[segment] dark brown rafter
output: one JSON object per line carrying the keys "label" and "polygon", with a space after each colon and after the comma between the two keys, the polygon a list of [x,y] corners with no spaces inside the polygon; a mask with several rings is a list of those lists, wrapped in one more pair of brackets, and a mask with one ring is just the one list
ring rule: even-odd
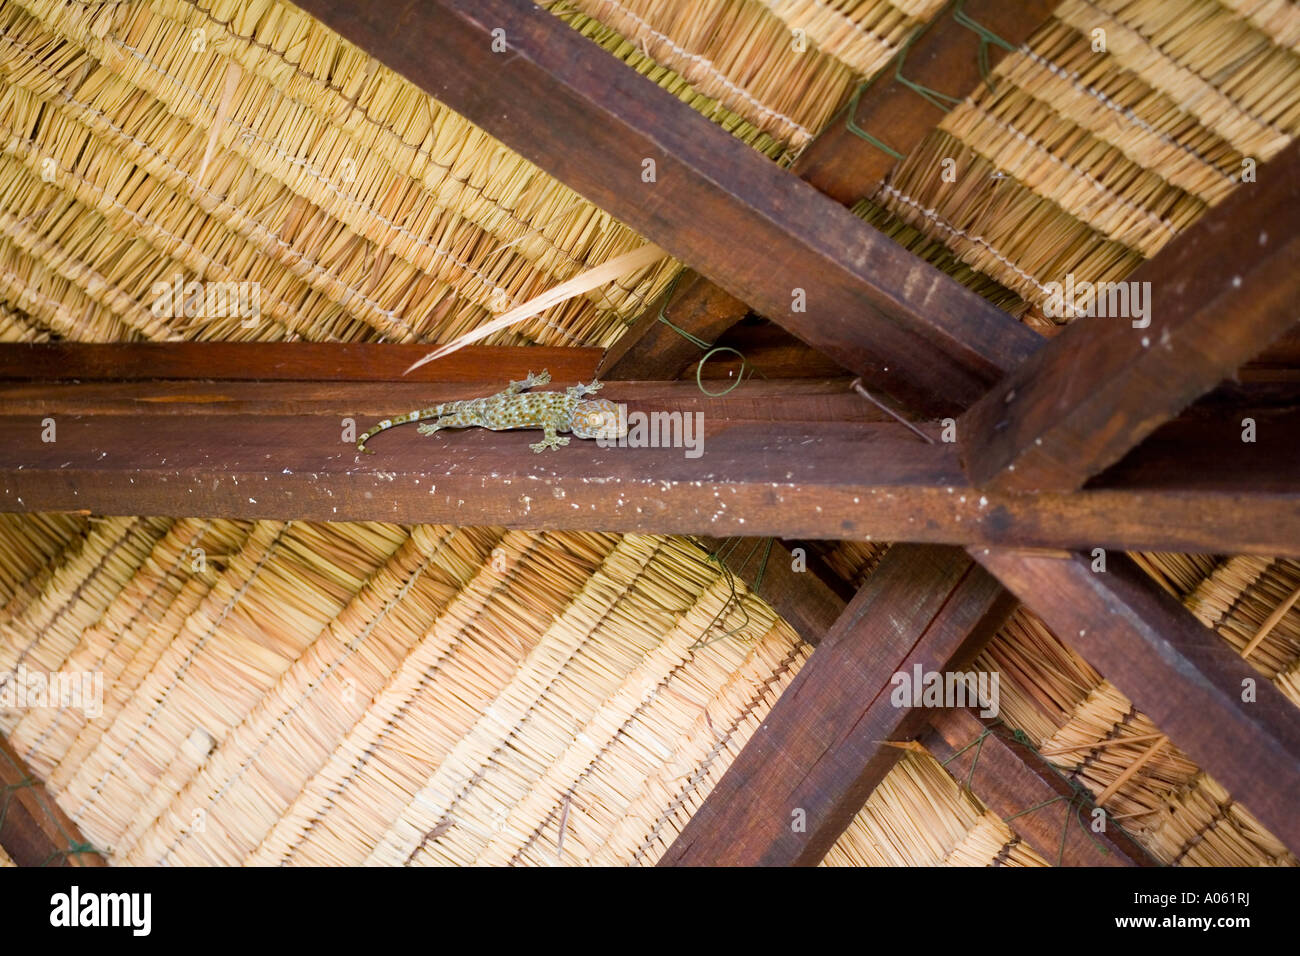
{"label": "dark brown rafter", "polygon": [[[943,415],[966,407],[1035,349],[1039,337],[992,305],[893,243],[828,197],[774,164],[528,0],[375,0],[366,4],[329,0],[306,0],[300,5],[332,28],[729,292],[922,414]],[[656,182],[641,180],[646,158],[656,162]],[[508,53],[493,52],[494,31],[504,31]],[[806,311],[794,311],[797,288],[806,295]]]}
{"label": "dark brown rafter", "polygon": [[[1300,793],[1300,710],[1258,671],[1174,599],[1154,585],[1133,562],[1121,555],[1110,556],[1105,572],[1093,572],[1090,558],[972,549],[977,558],[1070,645],[1129,697],[1173,742],[1216,779],[1293,851],[1300,851],[1300,821],[1295,812],[1296,793]],[[1243,701],[1248,681],[1254,698]]]}
{"label": "dark brown rafter", "polygon": [[[794,172],[845,206],[874,193],[896,165],[896,158],[851,131],[842,113],[805,149],[792,168]],[[955,9],[951,4],[915,39],[906,56],[902,75],[909,81],[960,100],[969,95],[982,82],[979,35],[956,19]],[[944,111],[896,78],[896,63],[892,61],[856,99],[853,121],[902,156],[909,153],[943,120]],[[1059,0],[966,0],[964,13],[1012,45],[1024,43],[1051,15]],[[1008,52],[994,43],[985,48],[990,69]]]}
{"label": "dark brown rafter", "polygon": [[902,753],[879,742],[911,738],[924,727],[925,711],[897,707],[891,702],[890,679],[898,671],[955,669],[963,667],[998,629],[1014,604],[1005,590],[954,549],[899,545],[891,548],[661,860],[660,865],[816,865],[828,851]]}
{"label": "dark brown rafter", "polygon": [[107,865],[103,857],[93,850],[83,850],[87,843],[76,826],[56,804],[43,785],[4,738],[0,736],[0,845],[17,866],[47,866],[102,867]]}
{"label": "dark brown rafter", "polygon": [[843,611],[848,599],[830,578],[829,572],[823,574],[816,557],[805,552],[802,556],[805,570],[795,571],[795,557],[790,547],[773,539],[744,538],[737,541],[705,538],[700,541],[729,571],[770,604],[806,643],[817,645]]}
{"label": "dark brown rafter", "polygon": [[[1098,833],[1091,831],[1090,800],[1073,786],[1039,754],[1010,734],[1005,728],[982,720],[975,712],[962,709],[929,711],[929,725],[918,738],[932,755],[948,763],[948,769],[989,808],[1007,821],[1017,836],[1047,860],[1068,866],[1152,866],[1158,864],[1116,824]],[[812,565],[802,574],[791,571],[791,552],[778,542],[773,544],[758,591],[807,642],[817,646],[848,604]],[[760,539],[746,539],[728,551],[724,563],[753,590],[766,546]],[[974,742],[978,748],[978,758],[973,747],[962,756],[957,753]],[[1088,826],[1078,826],[1078,814],[1085,814]],[[726,800],[727,791],[705,800]],[[827,719],[840,722],[848,718],[838,715]]]}
{"label": "dark brown rafter", "polygon": [[687,272],[659,298],[609,350],[601,364],[601,376],[611,379],[674,380],[690,363],[703,355],[699,346],[662,320],[660,316],[699,339],[711,343],[747,314],[748,307],[701,276]]}
{"label": "dark brown rafter", "polygon": [[[704,427],[703,453],[689,458],[685,447],[601,447],[593,440],[575,440],[560,452],[533,455],[525,434],[474,429],[420,437],[410,427],[378,436],[363,457],[347,439],[347,418],[357,433],[393,411],[482,394],[501,385],[211,382],[16,384],[0,388],[0,508],[321,520],[389,520],[669,533],[860,539],[1033,547],[1136,547],[1155,550],[1231,550],[1285,555],[1300,553],[1300,485],[1240,457],[1218,455],[1205,469],[1185,474],[1178,466],[1185,453],[1177,444],[1118,479],[1070,494],[1018,495],[977,491],[966,480],[955,444],[924,441],[835,382],[755,381],[721,399],[703,397],[693,383],[609,383],[602,394],[638,412],[702,412]],[[1197,424],[1186,453],[1210,446],[1208,428]],[[1272,464],[1288,469],[1300,446],[1291,444]],[[1239,443],[1239,427],[1227,424],[1222,441]],[[54,419],[56,441],[45,442],[47,420]],[[1242,468],[1248,468],[1252,485],[1243,491]]]}
{"label": "dark brown rafter", "polygon": [[[1092,318],[1074,321],[983,398],[961,419],[959,430],[973,482],[1012,491],[1073,490],[1115,462],[1157,428],[1214,387],[1297,323],[1300,313],[1300,149],[1299,140],[1258,171],[1258,183],[1243,184],[1129,276],[1128,283],[1150,283],[1149,328],[1135,328],[1129,318]],[[1241,443],[1237,453],[1247,456],[1260,449]]]}
{"label": "dark brown rafter", "polygon": [[[896,64],[892,61],[801,154],[791,170],[818,190],[846,206],[874,193],[896,164],[896,158],[850,130],[849,119],[860,129],[883,135],[894,152],[907,155],[943,118],[943,111],[896,77]],[[907,80],[961,99],[981,83],[979,36],[956,19],[951,5],[922,30],[907,52],[904,74]],[[658,321],[660,303],[655,303],[614,346],[622,360],[607,363],[610,378],[648,378],[675,377],[696,354],[691,343]],[[709,342],[744,315],[743,306],[698,276],[687,291],[679,290],[669,310],[674,323]],[[1022,43],[1050,16],[1057,0],[968,0],[963,9],[968,16],[1012,44]],[[1003,48],[991,44],[986,51],[990,68],[1007,54]]]}
{"label": "dark brown rafter", "polygon": [[969,787],[992,812],[1005,820],[1019,838],[1050,863],[1071,866],[1156,866],[1160,864],[1114,822],[1098,832],[1093,829],[1092,799],[1076,788],[1044,758],[1002,726],[982,718],[972,709],[952,709],[935,712],[920,742],[960,781]]}

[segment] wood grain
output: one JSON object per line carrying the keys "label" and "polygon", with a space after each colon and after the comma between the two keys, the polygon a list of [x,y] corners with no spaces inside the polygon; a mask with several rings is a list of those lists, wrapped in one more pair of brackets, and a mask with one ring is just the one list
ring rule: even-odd
{"label": "wood grain", "polygon": [[[1039,338],[1022,324],[895,244],[837,203],[759,154],[528,0],[380,0],[359,4],[337,0],[303,0],[302,8],[728,292],[921,414],[944,415],[964,408],[1031,352]],[[493,30],[504,30],[509,52],[493,53]],[[656,182],[642,181],[644,159],[656,162]],[[806,295],[806,311],[794,311],[797,288]]]}
{"label": "wood grain", "polygon": [[892,675],[918,667],[940,671],[964,666],[1001,625],[1014,603],[996,581],[954,549],[897,545],[888,552],[661,860],[660,865],[814,865],[819,862],[902,752],[879,742],[911,738],[925,723],[925,710],[895,707],[890,696]]}
{"label": "wood grain", "polygon": [[[528,432],[446,431],[425,438],[408,426],[383,433],[371,443],[374,455],[358,455],[345,426],[350,417],[357,435],[378,417],[471,390],[465,385],[395,387],[344,383],[137,383],[6,387],[0,394],[0,509],[319,520],[431,521],[516,527],[898,541],[1090,549],[1096,547],[1218,551],[1295,555],[1300,553],[1300,484],[1288,478],[1300,444],[1285,442],[1286,428],[1261,425],[1258,458],[1217,454],[1195,471],[1179,467],[1187,452],[1179,444],[1121,474],[1077,492],[1028,495],[979,491],[969,486],[955,444],[923,441],[864,402],[854,406],[835,383],[812,386],[776,381],[720,399],[706,399],[689,383],[611,383],[605,393],[634,412],[701,412],[704,429],[702,447],[602,447],[586,439],[538,456],[528,450]],[[1186,441],[1204,445],[1209,431],[1198,425]],[[44,442],[52,418],[56,441]],[[1222,440],[1239,442],[1239,427]]]}
{"label": "wood grain", "polygon": [[1119,459],[1151,433],[1295,326],[1300,310],[1300,141],[1258,170],[1258,182],[1242,185],[1128,277],[1127,284],[1149,283],[1149,328],[1135,328],[1129,317],[1079,317],[972,407],[958,423],[969,469],[975,484],[1018,491],[1073,490]]}
{"label": "wood grain", "polygon": [[104,867],[108,864],[98,852],[66,853],[73,845],[84,845],[86,841],[75,824],[64,813],[7,740],[0,736],[0,807],[6,809],[0,821],[0,845],[18,867],[40,866],[71,867]]}
{"label": "wood grain", "polygon": [[[1295,797],[1300,791],[1300,710],[1263,675],[1166,592],[1156,586],[1125,555],[1109,555],[1105,573],[1093,573],[1089,559],[1078,555],[1060,557],[978,548],[970,552],[1156,724],[1183,751],[1223,786],[1294,852],[1300,851],[1300,819],[1295,812]],[[1246,681],[1254,686],[1255,700],[1242,700]]]}

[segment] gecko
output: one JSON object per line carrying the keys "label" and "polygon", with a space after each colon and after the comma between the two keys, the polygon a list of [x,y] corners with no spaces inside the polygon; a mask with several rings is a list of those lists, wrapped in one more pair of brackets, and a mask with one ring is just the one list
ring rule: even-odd
{"label": "gecko", "polygon": [[544,370],[538,374],[529,373],[525,380],[510,382],[507,388],[491,396],[448,402],[381,421],[362,435],[357,444],[359,453],[374,454],[364,446],[379,432],[399,425],[425,420],[418,430],[421,434],[430,435],[444,428],[482,427],[492,430],[531,429],[540,428],[545,431],[542,440],[529,446],[535,453],[567,445],[571,439],[559,436],[559,432],[570,432],[579,438],[620,437],[627,432],[626,420],[619,415],[617,405],[610,400],[586,398],[604,386],[599,380],[570,387],[563,392],[549,391],[523,394],[526,390],[550,382],[550,372]]}

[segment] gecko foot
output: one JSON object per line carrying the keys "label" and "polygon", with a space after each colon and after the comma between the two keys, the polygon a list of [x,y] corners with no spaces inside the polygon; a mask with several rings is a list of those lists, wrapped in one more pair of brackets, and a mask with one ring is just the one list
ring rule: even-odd
{"label": "gecko foot", "polygon": [[432,423],[424,423],[417,426],[418,433],[424,435],[429,435],[433,434],[439,430],[440,426]]}
{"label": "gecko foot", "polygon": [[540,372],[535,374],[530,371],[527,377],[520,385],[524,389],[546,384],[552,380],[548,370],[544,369]]}
{"label": "gecko foot", "polygon": [[540,453],[549,448],[558,448],[569,444],[570,440],[568,437],[554,436],[556,437],[546,438],[529,446],[534,453]]}

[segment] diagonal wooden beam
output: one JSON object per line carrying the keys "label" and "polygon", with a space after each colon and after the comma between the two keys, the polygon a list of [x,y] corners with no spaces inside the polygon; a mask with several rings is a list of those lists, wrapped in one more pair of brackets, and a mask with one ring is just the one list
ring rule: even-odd
{"label": "diagonal wooden beam", "polygon": [[1120,458],[1164,422],[1211,389],[1300,321],[1300,140],[1258,171],[1258,182],[1243,184],[1129,276],[1124,289],[1147,289],[1148,319],[1088,317],[1075,320],[975,405],[958,424],[974,483],[1018,491],[1074,490]]}
{"label": "diagonal wooden beam", "polygon": [[690,364],[705,355],[699,346],[660,319],[660,314],[675,326],[710,344],[748,314],[748,306],[701,276],[689,272],[662,295],[608,351],[601,365],[601,376],[611,379],[673,380]]}
{"label": "diagonal wooden beam", "polygon": [[1080,796],[1066,778],[1030,747],[968,708],[936,711],[930,718],[930,728],[919,740],[933,756],[946,763],[948,771],[970,788],[990,810],[1004,819],[1020,839],[1048,861],[1067,866],[1156,866],[1161,865],[1114,822],[1100,832],[1092,831],[1091,801]]}
{"label": "diagonal wooden beam", "polygon": [[[820,191],[846,206],[874,193],[896,164],[894,153],[906,155],[938,124],[945,112],[898,77],[892,60],[801,153],[791,171]],[[955,18],[956,9],[949,6],[910,44],[905,65],[905,79],[961,100],[982,81],[979,34]],[[616,343],[605,365],[608,377],[632,379],[674,378],[699,354],[691,343],[658,320],[662,303],[655,303]],[[667,310],[674,323],[706,341],[713,341],[745,315],[745,306],[701,277],[695,276],[678,290]],[[970,0],[963,6],[967,16],[1015,46],[1023,42],[1049,17],[1057,0]],[[876,132],[888,138],[889,153],[851,130],[850,121],[859,129]],[[991,43],[985,50],[990,68],[1007,53],[1001,46]]]}
{"label": "diagonal wooden beam", "polygon": [[1272,683],[1173,598],[1155,586],[1127,556],[1111,555],[1105,573],[1092,572],[1090,559],[1075,555],[1037,555],[992,549],[972,549],[978,560],[1140,708],[1187,754],[1212,775],[1293,851],[1300,851],[1300,821],[1295,812],[1296,793],[1300,793],[1300,711]]}
{"label": "diagonal wooden beam", "polygon": [[[897,163],[896,157],[851,131],[842,113],[805,148],[792,168],[794,172],[846,206],[873,193]],[[903,67],[904,79],[961,101],[982,82],[979,34],[959,21],[951,3],[921,33],[909,48]],[[896,77],[896,63],[892,60],[845,110],[853,109],[853,124],[884,142],[894,152],[907,155],[939,124],[946,112]],[[1015,47],[1025,42],[1051,15],[1060,0],[969,0],[962,6],[967,16]],[[990,70],[1008,51],[992,42],[985,49]]]}
{"label": "diagonal wooden beam", "polygon": [[[952,760],[947,769],[995,813],[1007,820],[1017,836],[1046,859],[1064,866],[1153,866],[1159,864],[1116,824],[1099,834],[1078,826],[1075,814],[1082,810],[1089,825],[1092,819],[1085,814],[1091,802],[1081,801],[1067,780],[1040,755],[1014,738],[1005,728],[992,726],[972,711],[958,708],[926,711],[929,724],[919,738],[928,751],[940,760]],[[801,574],[789,571],[790,551],[776,541],[768,560],[759,592],[809,644],[819,645],[848,603],[811,568]],[[727,551],[723,563],[753,588],[759,565],[754,555],[763,555],[763,542],[749,539]],[[962,757],[957,752],[978,740],[978,758],[973,747]],[[894,611],[877,605],[877,613],[892,617]],[[1027,815],[1023,810],[1039,807]],[[726,799],[724,791],[716,799]]]}
{"label": "diagonal wooden beam", "polygon": [[815,556],[804,554],[805,570],[796,571],[794,554],[784,543],[771,539],[744,538],[738,542],[704,538],[699,541],[713,553],[727,569],[770,604],[804,641],[815,646],[831,628],[844,609],[848,599],[819,572]]}
{"label": "diagonal wooden beam", "polygon": [[[364,4],[334,0],[304,0],[300,5],[335,30],[723,288],[921,414],[943,415],[964,408],[1033,350],[1039,338],[1022,324],[890,241],[834,201],[762,156],[528,0],[377,0]],[[647,161],[654,162],[654,182],[643,180]]]}
{"label": "diagonal wooden beam", "polygon": [[[1131,474],[1075,493],[1026,495],[977,491],[966,480],[955,444],[923,441],[897,422],[871,420],[880,413],[836,383],[752,382],[723,399],[704,398],[693,383],[609,383],[602,395],[627,405],[641,447],[605,447],[586,439],[540,456],[529,451],[529,434],[467,429],[422,436],[409,426],[384,433],[369,444],[375,454],[360,456],[351,441],[372,422],[400,410],[484,393],[475,383],[385,385],[380,383],[202,382],[51,384],[22,383],[0,388],[0,511],[58,510],[316,520],[383,520],[696,534],[850,538],[1032,547],[1138,547],[1156,550],[1233,550],[1284,555],[1300,553],[1300,484],[1289,479],[1300,445],[1283,441],[1273,477],[1263,463],[1223,454],[1193,473],[1178,469],[1179,446]],[[1261,428],[1263,435],[1295,433],[1299,415]],[[1205,446],[1208,430],[1201,424],[1186,439]],[[648,416],[660,412],[652,447]],[[1224,440],[1240,443],[1236,426]]]}
{"label": "diagonal wooden beam", "polygon": [[898,545],[889,551],[662,859],[660,865],[814,865],[819,862],[902,752],[879,742],[912,737],[924,727],[925,711],[894,706],[889,684],[894,673],[959,668],[971,659],[1000,626],[1014,604],[1004,590],[963,555],[951,549]]}
{"label": "diagonal wooden beam", "polygon": [[102,867],[108,865],[103,857],[93,850],[81,850],[87,843],[77,827],[58,806],[26,764],[5,739],[0,735],[0,846],[17,866]]}

